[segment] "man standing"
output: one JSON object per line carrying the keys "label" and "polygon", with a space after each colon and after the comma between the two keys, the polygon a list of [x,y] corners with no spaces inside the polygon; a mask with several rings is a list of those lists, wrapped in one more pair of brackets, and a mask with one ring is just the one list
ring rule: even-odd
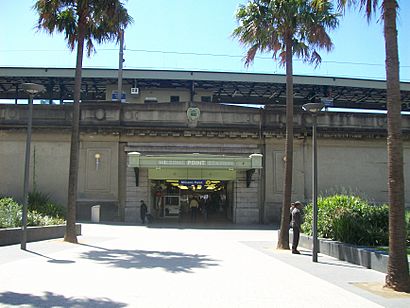
{"label": "man standing", "polygon": [[300,254],[300,253],[297,249],[299,242],[301,228],[302,220],[302,213],[303,205],[300,201],[296,201],[293,205],[293,209],[291,211],[292,220],[291,224],[293,229],[293,233],[292,252],[294,254]]}
{"label": "man standing", "polygon": [[143,200],[140,200],[140,217],[143,224],[145,224],[145,220],[147,212],[147,206]]}
{"label": "man standing", "polygon": [[196,196],[194,196],[191,200],[189,205],[191,212],[191,222],[196,222],[197,212],[198,211],[199,203]]}

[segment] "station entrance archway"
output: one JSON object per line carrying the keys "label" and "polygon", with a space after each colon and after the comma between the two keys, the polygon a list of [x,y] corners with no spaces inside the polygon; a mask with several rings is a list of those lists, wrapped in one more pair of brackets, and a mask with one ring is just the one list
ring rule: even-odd
{"label": "station entrance archway", "polygon": [[[180,222],[225,222],[232,221],[233,207],[233,190],[231,189],[233,181],[209,179],[170,179],[162,180],[150,180],[151,188],[151,202],[154,215],[158,218],[176,218]],[[190,206],[192,199],[196,199],[199,207],[193,210]],[[195,216],[193,212],[196,211]]]}
{"label": "station entrance archway", "polygon": [[205,219],[212,216],[217,219],[233,220],[237,200],[234,197],[234,189],[237,178],[237,171],[252,175],[254,170],[262,168],[262,154],[252,154],[247,157],[239,156],[212,155],[200,154],[178,154],[158,156],[154,155],[142,155],[138,152],[129,152],[128,157],[128,166],[133,168],[137,176],[140,169],[146,169],[148,176],[150,195],[149,205],[151,211],[158,218],[172,218],[187,219],[190,211],[190,201],[195,198],[199,204],[201,214]]}

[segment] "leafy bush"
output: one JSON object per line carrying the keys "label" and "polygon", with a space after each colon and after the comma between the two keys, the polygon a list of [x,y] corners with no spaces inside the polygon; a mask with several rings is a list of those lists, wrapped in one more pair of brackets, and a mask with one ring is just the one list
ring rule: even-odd
{"label": "leafy bush", "polygon": [[54,217],[43,215],[34,211],[30,211],[29,213],[28,211],[27,221],[27,225],[30,226],[43,226],[54,225],[63,224],[65,223],[64,219],[58,217]]}
{"label": "leafy bush", "polygon": [[[7,197],[0,199],[0,228],[6,228],[21,227],[22,223],[22,206],[13,200],[12,198]],[[27,215],[27,226],[39,226],[63,224],[65,220],[59,217],[54,217],[40,213],[36,211],[29,211]]]}
{"label": "leafy bush", "polygon": [[[362,245],[388,245],[388,205],[379,206],[370,204],[365,200],[359,197],[355,196],[337,194],[332,196],[318,198],[318,234],[320,237],[329,238],[347,243]],[[304,232],[312,235],[312,222],[313,218],[312,203],[305,208],[305,220],[303,227]]]}
{"label": "leafy bush", "polygon": [[65,218],[65,208],[52,202],[51,198],[50,198],[49,194],[43,193],[35,190],[29,193],[28,198],[28,207],[29,211],[34,211],[41,214],[48,216],[54,217]]}
{"label": "leafy bush", "polygon": [[21,226],[22,209],[21,205],[20,205],[11,198],[3,198],[1,199],[0,200],[0,228],[8,228]]}

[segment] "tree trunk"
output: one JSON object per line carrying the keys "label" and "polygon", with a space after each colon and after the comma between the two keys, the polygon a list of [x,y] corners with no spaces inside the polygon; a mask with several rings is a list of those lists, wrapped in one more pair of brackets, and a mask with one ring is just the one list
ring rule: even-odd
{"label": "tree trunk", "polygon": [[285,159],[284,171],[283,194],[280,231],[277,246],[278,249],[289,249],[289,225],[290,209],[292,188],[293,160],[293,86],[293,65],[292,58],[293,54],[292,45],[292,37],[288,36],[285,43],[286,53],[286,131],[285,152],[284,161]]}
{"label": "tree trunk", "polygon": [[389,259],[386,280],[386,286],[395,290],[400,291],[410,292],[410,282],[408,260],[406,250],[406,234],[404,194],[403,159],[403,149],[401,135],[401,110],[400,91],[398,51],[396,21],[396,14],[397,4],[395,0],[384,0],[384,32],[385,38],[386,60],[387,100],[387,104],[388,136],[387,140],[388,160],[388,186],[389,208]]}
{"label": "tree trunk", "polygon": [[75,74],[74,97],[73,112],[70,157],[69,174],[68,193],[67,216],[66,231],[64,240],[73,243],[77,243],[77,238],[75,225],[76,221],[77,191],[79,161],[80,129],[80,105],[81,91],[82,65],[84,44],[85,30],[85,25],[80,18],[78,27],[79,29],[78,38],[76,67]]}

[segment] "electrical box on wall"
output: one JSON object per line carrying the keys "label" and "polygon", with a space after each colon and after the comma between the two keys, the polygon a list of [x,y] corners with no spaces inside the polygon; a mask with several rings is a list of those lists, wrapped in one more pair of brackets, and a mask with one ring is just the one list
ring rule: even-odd
{"label": "electrical box on wall", "polygon": [[139,95],[139,88],[131,88],[131,94],[134,95]]}

